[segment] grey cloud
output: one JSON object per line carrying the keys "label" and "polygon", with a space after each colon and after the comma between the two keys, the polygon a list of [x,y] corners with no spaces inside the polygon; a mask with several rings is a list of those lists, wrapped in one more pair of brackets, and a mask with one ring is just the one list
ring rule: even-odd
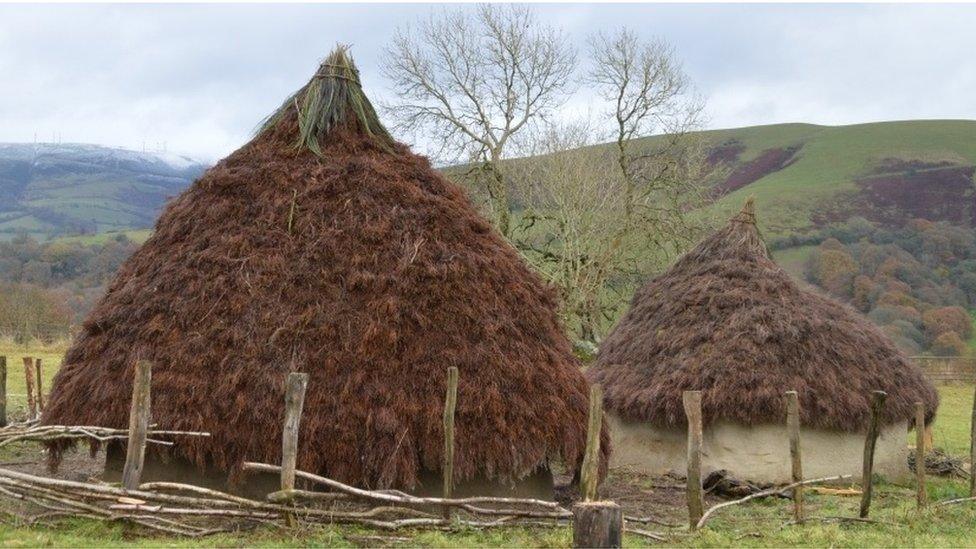
{"label": "grey cloud", "polygon": [[[391,97],[378,69],[383,49],[396,27],[444,7],[423,5],[6,5],[0,8],[0,141],[46,140],[58,132],[65,141],[93,142],[137,148],[166,141],[170,149],[213,160],[226,154],[248,139],[256,124],[306,79],[318,60],[338,42],[351,43],[371,95],[379,99]],[[676,45],[688,71],[709,101],[709,116],[716,127],[795,121],[841,124],[883,119],[932,118],[976,118],[972,92],[976,84],[972,52],[976,50],[976,5],[623,5],[546,4],[536,7],[543,18],[566,29],[582,50],[586,34],[625,23],[646,36],[661,36]],[[587,93],[584,88],[573,105],[586,104]]]}

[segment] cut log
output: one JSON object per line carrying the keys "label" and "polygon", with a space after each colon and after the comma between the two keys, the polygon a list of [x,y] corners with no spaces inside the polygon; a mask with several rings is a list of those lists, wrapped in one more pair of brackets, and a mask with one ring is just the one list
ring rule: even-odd
{"label": "cut log", "polygon": [[621,507],[614,502],[604,501],[579,502],[573,506],[573,548],[620,548],[622,543],[623,523],[623,515]]}

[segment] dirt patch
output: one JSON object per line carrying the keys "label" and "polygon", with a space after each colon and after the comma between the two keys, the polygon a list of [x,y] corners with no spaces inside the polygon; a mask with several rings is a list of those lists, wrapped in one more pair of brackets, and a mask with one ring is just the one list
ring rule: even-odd
{"label": "dirt patch", "polygon": [[93,456],[87,451],[88,444],[80,444],[76,450],[65,452],[57,471],[51,472],[48,467],[48,455],[41,445],[36,443],[21,443],[5,447],[0,462],[0,467],[28,474],[66,480],[82,482],[100,478],[104,468],[105,456],[101,452]]}
{"label": "dirt patch", "polygon": [[713,198],[718,198],[744,187],[770,174],[788,167],[796,160],[796,155],[803,145],[794,145],[789,147],[764,150],[758,157],[739,166],[723,181],[715,186],[712,191]]}

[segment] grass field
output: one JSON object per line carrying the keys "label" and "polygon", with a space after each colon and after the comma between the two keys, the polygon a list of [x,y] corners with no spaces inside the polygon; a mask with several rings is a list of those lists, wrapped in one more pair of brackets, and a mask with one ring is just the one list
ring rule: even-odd
{"label": "grass field", "polygon": [[84,235],[61,237],[54,240],[59,242],[72,243],[78,243],[87,245],[98,244],[103,244],[108,241],[121,235],[136,243],[141,244],[147,240],[152,233],[152,229],[131,229],[133,230],[113,231],[109,231],[88,235]]}
{"label": "grass field", "polygon": [[26,416],[27,403],[26,396],[26,382],[24,368],[23,357],[28,356],[42,359],[42,388],[45,394],[50,390],[52,380],[62,360],[65,345],[44,345],[35,343],[25,346],[0,341],[0,356],[5,356],[7,361],[7,385],[8,401],[7,405],[8,415],[14,414],[13,418]]}
{"label": "grass field", "polygon": [[[693,534],[682,528],[671,530],[657,526],[657,531],[670,531],[671,545],[687,547],[772,547],[789,546],[812,547],[879,547],[902,546],[925,547],[975,547],[976,503],[916,510],[913,486],[878,483],[871,516],[878,523],[829,523],[813,522],[800,526],[788,524],[791,504],[785,499],[769,499],[734,507],[716,516],[703,531]],[[264,528],[242,533],[222,534],[198,540],[147,535],[122,524],[73,519],[31,527],[3,514],[0,506],[0,547],[33,547],[44,546],[71,547],[350,547],[375,546],[470,547],[568,547],[571,543],[570,528],[508,528],[485,531],[468,529],[446,532],[399,531],[387,532],[345,526],[300,528],[295,530]],[[973,403],[973,385],[948,385],[940,387],[941,405],[933,430],[934,444],[955,455],[966,455],[969,448],[969,419]],[[14,407],[22,412],[24,388],[21,357],[25,354],[42,358],[47,389],[62,356],[60,347],[16,346],[0,344],[0,355],[8,356],[8,385]],[[805,502],[809,517],[856,517],[859,498],[808,494]],[[929,478],[929,501],[967,496],[967,481],[956,479]],[[26,448],[0,448],[0,463],[22,458]],[[624,545],[635,547],[651,545],[650,540],[629,534]],[[683,522],[682,508],[674,508],[669,516],[660,517],[675,523]]]}

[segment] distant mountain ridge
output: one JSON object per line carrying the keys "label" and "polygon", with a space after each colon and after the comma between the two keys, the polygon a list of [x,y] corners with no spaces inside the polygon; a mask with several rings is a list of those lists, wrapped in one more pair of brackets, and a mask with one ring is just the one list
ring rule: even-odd
{"label": "distant mountain ridge", "polygon": [[[706,146],[708,161],[717,171],[710,184],[711,204],[700,213],[712,219],[725,219],[740,208],[747,195],[756,198],[759,224],[768,237],[789,238],[858,216],[894,227],[918,217],[976,228],[976,120],[917,120],[834,126],[794,123],[705,131],[700,133]],[[42,240],[52,236],[150,229],[166,200],[179,194],[209,166],[182,156],[76,144],[0,144],[0,240],[25,231]],[[653,147],[657,136],[643,139],[644,146]]]}
{"label": "distant mountain ridge", "polygon": [[7,239],[16,234],[26,232],[39,239],[66,234],[81,234],[151,227],[167,199],[179,194],[209,166],[185,156],[167,153],[144,152],[86,144],[60,144],[42,143],[32,144],[0,143],[0,239]]}

